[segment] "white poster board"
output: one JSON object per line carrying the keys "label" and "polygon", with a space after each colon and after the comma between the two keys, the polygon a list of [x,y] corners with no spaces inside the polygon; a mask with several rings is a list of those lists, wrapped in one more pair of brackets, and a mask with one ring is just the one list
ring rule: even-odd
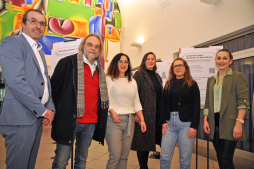
{"label": "white poster board", "polygon": [[168,61],[156,62],[157,70],[156,72],[161,76],[163,84],[163,88],[169,76],[169,72],[172,61],[170,60]]}
{"label": "white poster board", "polygon": [[82,39],[76,39],[75,41],[71,41],[63,42],[53,43],[52,47],[51,58],[51,68],[50,72],[52,77],[55,68],[60,59],[64,58],[64,57],[72,55],[76,53],[78,53],[78,47]]}
{"label": "white poster board", "polygon": [[203,108],[205,104],[206,87],[207,81],[208,78],[215,75],[217,71],[216,72],[215,63],[215,58],[217,51],[223,48],[223,46],[210,46],[212,47],[202,48],[180,48],[179,51],[179,57],[180,57],[187,61],[188,64],[190,68],[191,74],[194,79],[198,84],[200,90],[201,104],[201,108]]}

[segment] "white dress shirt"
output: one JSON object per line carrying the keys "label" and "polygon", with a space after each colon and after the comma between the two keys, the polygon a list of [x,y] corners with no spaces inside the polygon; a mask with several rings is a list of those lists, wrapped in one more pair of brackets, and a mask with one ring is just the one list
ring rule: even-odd
{"label": "white dress shirt", "polygon": [[[43,105],[46,104],[49,98],[48,82],[45,74],[45,68],[43,63],[42,60],[41,56],[39,52],[42,48],[42,45],[40,43],[36,43],[33,39],[24,33],[22,33],[32,48],[39,64],[40,70],[42,74],[44,81],[44,92],[42,97],[41,102]],[[42,115],[43,116],[45,113]]]}
{"label": "white dress shirt", "polygon": [[97,64],[97,60],[95,60],[93,65],[90,64],[90,63],[85,56],[84,54],[83,57],[83,62],[88,65],[89,65],[89,66],[91,70],[92,76],[96,70]]}

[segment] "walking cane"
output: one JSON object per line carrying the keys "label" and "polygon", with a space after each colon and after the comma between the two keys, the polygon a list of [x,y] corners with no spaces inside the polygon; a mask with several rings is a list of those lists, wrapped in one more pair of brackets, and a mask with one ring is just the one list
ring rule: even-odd
{"label": "walking cane", "polygon": [[[198,138],[196,137],[196,169],[198,169]],[[198,128],[197,131],[197,135],[196,136],[198,136]]]}
{"label": "walking cane", "polygon": [[71,158],[71,169],[73,169],[73,143],[72,145]]}
{"label": "walking cane", "polygon": [[207,134],[207,169],[209,169],[209,136]]}

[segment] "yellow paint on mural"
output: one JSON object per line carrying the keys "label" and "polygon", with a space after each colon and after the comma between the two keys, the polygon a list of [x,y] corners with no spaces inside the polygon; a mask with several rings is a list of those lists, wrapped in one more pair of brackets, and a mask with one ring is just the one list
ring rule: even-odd
{"label": "yellow paint on mural", "polygon": [[109,34],[109,30],[108,27],[105,27],[105,38],[118,40],[119,41],[120,40],[120,36],[119,32],[117,28],[113,28],[111,31],[111,34]]}
{"label": "yellow paint on mural", "polygon": [[79,4],[80,1],[78,0],[70,0],[70,3],[77,4]]}
{"label": "yellow paint on mural", "polygon": [[89,27],[88,22],[83,22],[72,20],[71,20],[74,25],[75,29],[74,30],[71,34],[67,34],[70,36],[83,37],[84,37],[88,35],[89,31]]}
{"label": "yellow paint on mural", "polygon": [[102,9],[95,8],[95,12],[94,10],[95,13],[95,16],[102,16]]}
{"label": "yellow paint on mural", "polygon": [[18,14],[14,17],[13,22],[13,30],[18,30],[22,29],[21,24],[23,16],[23,14]]}

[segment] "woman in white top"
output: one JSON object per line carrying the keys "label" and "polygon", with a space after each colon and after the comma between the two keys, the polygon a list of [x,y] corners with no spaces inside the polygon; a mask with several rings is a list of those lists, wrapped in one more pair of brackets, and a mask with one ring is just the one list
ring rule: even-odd
{"label": "woman in white top", "polygon": [[139,98],[138,91],[136,81],[131,77],[132,75],[130,61],[129,57],[126,54],[120,53],[115,56],[111,62],[107,71],[107,75],[106,79],[108,91],[109,99],[109,113],[107,123],[106,136],[106,140],[108,145],[109,157],[107,164],[107,169],[125,169],[127,165],[127,159],[130,149],[133,137],[134,131],[134,114],[136,113],[140,121],[141,129],[142,133],[146,131],[146,126],[143,115],[142,111],[142,107]]}

